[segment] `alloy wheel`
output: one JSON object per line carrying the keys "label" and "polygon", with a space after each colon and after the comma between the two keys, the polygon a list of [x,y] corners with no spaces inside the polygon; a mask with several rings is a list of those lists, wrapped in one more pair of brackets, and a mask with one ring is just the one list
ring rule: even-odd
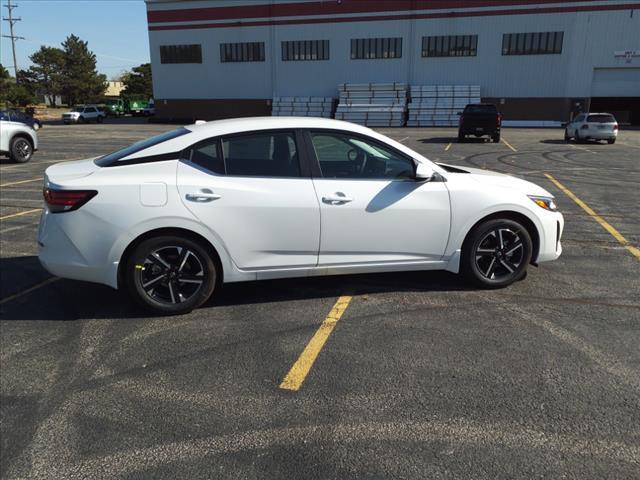
{"label": "alloy wheel", "polygon": [[503,281],[514,275],[516,275],[523,261],[525,254],[525,248],[518,232],[508,228],[495,228],[484,235],[477,245],[475,256],[476,265],[480,273],[486,278],[493,281]]}
{"label": "alloy wheel", "polygon": [[29,159],[31,155],[31,145],[27,140],[23,139],[17,139],[14,145],[14,153],[18,158],[19,161],[25,161]]}
{"label": "alloy wheel", "polygon": [[136,265],[136,269],[140,270],[139,280],[143,290],[153,300],[164,304],[173,305],[185,302],[198,293],[206,279],[203,265],[197,254],[185,247],[172,245],[159,248],[149,253],[145,259],[142,265]]}

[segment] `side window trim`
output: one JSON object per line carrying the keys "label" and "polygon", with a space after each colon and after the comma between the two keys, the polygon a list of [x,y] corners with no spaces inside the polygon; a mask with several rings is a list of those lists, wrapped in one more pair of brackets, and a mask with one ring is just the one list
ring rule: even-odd
{"label": "side window trim", "polygon": [[[404,159],[410,162],[412,166],[414,175],[415,175],[416,165],[414,160],[406,154],[389,145],[374,138],[359,133],[346,130],[316,128],[304,129],[307,154],[312,164],[312,174],[314,179],[324,179],[321,171],[320,162],[316,154],[312,141],[311,134],[316,132],[321,133],[341,135],[347,136],[359,139],[387,149],[399,157]],[[339,180],[356,181],[364,181],[381,180],[383,179],[361,178],[339,178]],[[401,182],[414,181],[406,179],[384,179],[390,181]],[[330,176],[326,178],[332,179]]]}

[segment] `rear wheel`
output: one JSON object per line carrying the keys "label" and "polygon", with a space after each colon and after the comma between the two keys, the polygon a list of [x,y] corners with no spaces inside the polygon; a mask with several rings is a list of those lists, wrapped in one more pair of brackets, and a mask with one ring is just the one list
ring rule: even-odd
{"label": "rear wheel", "polygon": [[189,238],[176,236],[159,236],[141,242],[134,250],[126,264],[126,277],[128,288],[134,299],[143,306],[161,314],[177,314],[186,313],[202,305],[213,293],[216,283],[217,272],[215,264],[208,251],[200,243]]}
{"label": "rear wheel", "polygon": [[612,138],[607,140],[608,144],[614,144],[616,140],[615,138]]}
{"label": "rear wheel", "polygon": [[495,134],[491,137],[493,142],[495,143],[499,143],[500,141],[500,134],[498,133],[499,134]]}
{"label": "rear wheel", "polygon": [[20,163],[24,163],[28,162],[31,158],[33,154],[33,148],[30,142],[26,138],[19,136],[12,139],[10,147],[10,156],[13,161]]}
{"label": "rear wheel", "polygon": [[462,132],[459,131],[458,134],[458,142],[460,143],[464,142],[466,137],[465,136]]}
{"label": "rear wheel", "polygon": [[564,140],[565,142],[569,142],[570,140],[570,138],[568,134],[568,130],[566,129],[565,128],[564,135]]}
{"label": "rear wheel", "polygon": [[485,288],[498,288],[505,287],[523,278],[531,259],[533,249],[530,235],[522,225],[515,221],[508,219],[493,219],[485,222],[476,227],[468,236],[463,246],[462,253],[462,271],[466,278],[477,286]]}

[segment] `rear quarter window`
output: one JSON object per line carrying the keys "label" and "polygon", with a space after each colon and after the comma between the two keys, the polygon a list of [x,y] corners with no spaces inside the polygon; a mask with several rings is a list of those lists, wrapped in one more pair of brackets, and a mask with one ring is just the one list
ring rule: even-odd
{"label": "rear quarter window", "polygon": [[97,165],[101,167],[116,166],[118,161],[128,156],[180,136],[190,133],[190,130],[183,127],[138,142],[94,160]]}

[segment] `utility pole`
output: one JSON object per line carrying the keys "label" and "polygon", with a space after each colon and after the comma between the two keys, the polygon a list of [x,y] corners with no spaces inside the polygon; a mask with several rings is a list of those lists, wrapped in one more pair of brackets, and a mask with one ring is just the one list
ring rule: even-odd
{"label": "utility pole", "polygon": [[14,35],[13,27],[16,22],[21,21],[21,18],[14,18],[12,13],[13,9],[17,7],[17,5],[12,5],[11,0],[7,0],[7,4],[4,4],[8,11],[8,17],[4,17],[3,20],[9,22],[9,27],[10,35],[3,35],[1,37],[10,38],[12,43],[12,47],[14,70],[14,74],[16,79],[16,83],[18,83],[18,72],[16,52],[15,45],[16,40],[24,39],[24,37]]}

